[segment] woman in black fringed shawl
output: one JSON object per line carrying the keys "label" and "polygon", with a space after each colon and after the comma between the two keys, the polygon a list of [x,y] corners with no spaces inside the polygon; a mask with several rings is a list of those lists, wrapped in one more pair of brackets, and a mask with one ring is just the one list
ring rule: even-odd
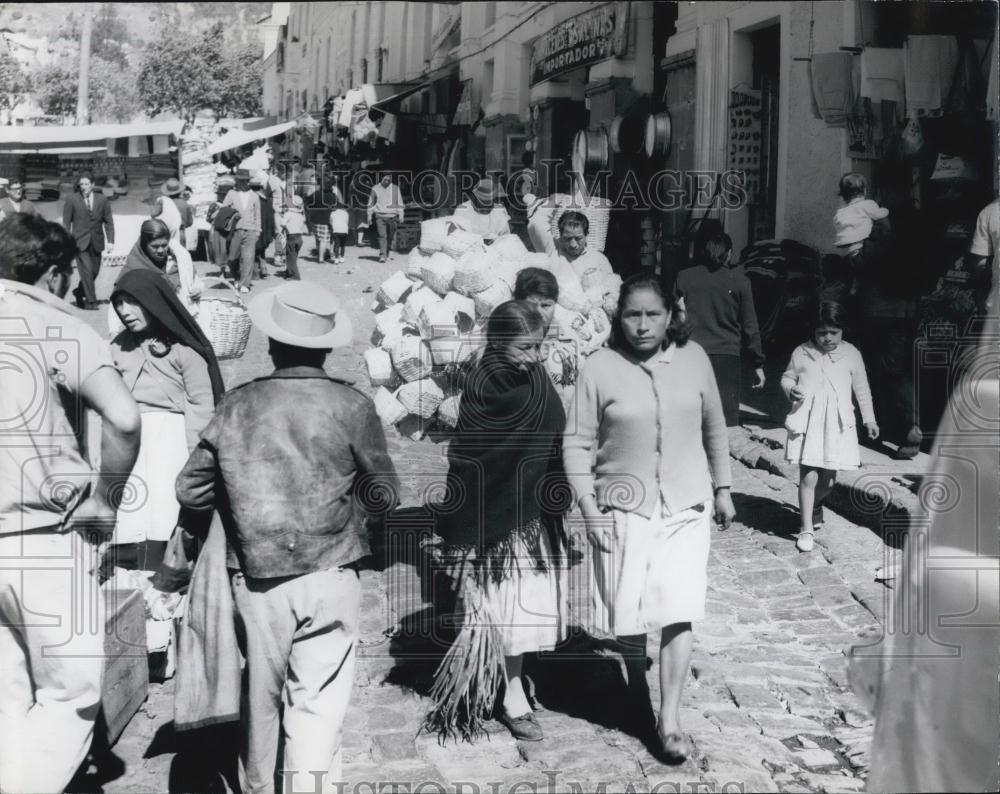
{"label": "woman in black fringed shawl", "polygon": [[566,589],[564,580],[562,516],[570,502],[561,462],[560,437],[566,422],[562,404],[539,360],[545,321],[531,304],[511,300],[495,308],[487,327],[487,347],[480,361],[467,378],[456,432],[449,449],[448,499],[438,507],[438,528],[444,558],[453,564],[464,617],[462,630],[437,672],[432,693],[435,704],[425,726],[443,737],[460,733],[468,740],[482,732],[482,722],[491,718],[495,697],[504,690],[499,718],[519,740],[539,740],[543,737],[520,680],[523,653],[551,649],[565,637]]}

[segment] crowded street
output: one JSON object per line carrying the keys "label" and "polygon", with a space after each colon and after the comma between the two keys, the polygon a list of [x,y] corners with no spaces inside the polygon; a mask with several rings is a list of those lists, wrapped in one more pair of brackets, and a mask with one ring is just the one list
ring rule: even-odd
{"label": "crowded street", "polygon": [[515,794],[785,792],[792,794],[1000,791],[1000,20],[997,2],[836,1],[350,2],[0,4],[0,794]]}

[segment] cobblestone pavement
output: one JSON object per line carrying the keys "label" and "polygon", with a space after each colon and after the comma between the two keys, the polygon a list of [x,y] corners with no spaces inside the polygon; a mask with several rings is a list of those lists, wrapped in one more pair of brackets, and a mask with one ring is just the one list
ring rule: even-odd
{"label": "cobblestone pavement", "polygon": [[[426,694],[440,650],[427,637],[429,607],[416,568],[406,560],[361,574],[364,593],[357,684],[344,728],[345,771],[350,791],[560,792],[565,791],[728,791],[847,792],[863,790],[872,722],[847,686],[845,650],[877,626],[889,592],[873,581],[873,571],[882,563],[886,547],[874,533],[829,513],[813,554],[799,554],[794,547],[796,491],[789,480],[733,462],[737,523],[728,532],[712,531],[707,619],[695,625],[695,651],[683,701],[682,724],[695,743],[695,755],[680,767],[663,766],[638,739],[618,728],[615,705],[624,693],[623,669],[613,649],[580,636],[564,651],[541,655],[527,668],[546,739],[538,743],[517,743],[499,723],[492,724],[489,741],[443,745],[418,730],[428,704]],[[169,725],[172,715],[172,682],[151,685],[150,697],[113,750],[126,766],[123,773],[103,785],[106,792],[184,790],[182,762]],[[370,292],[395,266],[377,264],[371,250],[351,249],[346,265],[303,264],[304,276],[335,288],[354,319],[357,336],[353,349],[336,353],[327,369],[352,373],[367,390],[361,359],[372,327]],[[410,441],[389,427],[386,436],[404,484],[403,506],[418,508],[435,478],[446,470],[445,443]],[[255,333],[244,358],[223,365],[230,386],[269,371],[265,340]],[[409,510],[392,523],[395,532],[411,539],[426,523],[418,510]],[[574,622],[581,622],[589,558],[575,566]],[[658,700],[657,636],[650,635],[648,680],[654,698]],[[412,547],[397,556],[413,559]]]}

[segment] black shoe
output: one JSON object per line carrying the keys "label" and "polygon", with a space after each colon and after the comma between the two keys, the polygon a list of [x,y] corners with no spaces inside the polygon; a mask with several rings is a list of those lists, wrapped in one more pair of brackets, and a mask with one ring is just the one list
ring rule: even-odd
{"label": "black shoe", "polygon": [[532,711],[515,718],[508,717],[505,713],[500,714],[499,721],[509,729],[514,738],[520,741],[540,741],[544,739],[544,734]]}

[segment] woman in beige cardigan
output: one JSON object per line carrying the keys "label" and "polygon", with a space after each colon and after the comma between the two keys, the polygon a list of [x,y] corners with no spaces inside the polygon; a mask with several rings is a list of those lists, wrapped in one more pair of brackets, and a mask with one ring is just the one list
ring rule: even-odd
{"label": "woman in beige cardigan", "polygon": [[696,343],[687,341],[687,331],[656,277],[641,274],[626,280],[621,290],[612,347],[594,352],[582,369],[563,447],[565,470],[574,487],[593,552],[596,587],[594,602],[595,630],[615,635],[624,648],[631,714],[644,718],[639,730],[651,733],[649,691],[646,679],[646,633],[661,629],[659,661],[661,695],[654,748],[666,762],[680,763],[690,754],[690,746],[679,725],[679,707],[692,649],[691,622],[704,617],[711,517],[727,528],[735,515],[731,499],[727,431],[718,390],[708,357]]}

